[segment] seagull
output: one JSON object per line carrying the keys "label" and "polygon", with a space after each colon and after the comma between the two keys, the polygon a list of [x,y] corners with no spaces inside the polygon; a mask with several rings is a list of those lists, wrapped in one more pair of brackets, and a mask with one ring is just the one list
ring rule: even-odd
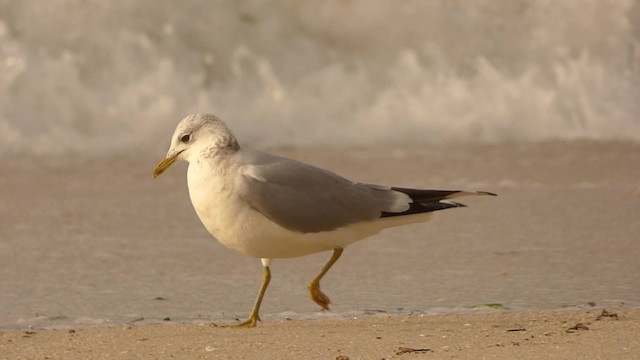
{"label": "seagull", "polygon": [[327,170],[294,160],[252,149],[242,148],[234,135],[223,121],[214,115],[200,113],[187,116],[179,123],[172,137],[167,155],[153,170],[153,179],[157,177],[179,159],[189,163],[187,173],[189,197],[200,220],[209,233],[225,246],[244,254],[261,259],[263,269],[262,282],[252,310],[247,320],[234,326],[255,327],[260,319],[260,307],[271,278],[270,264],[272,259],[299,257],[323,251],[333,251],[332,256],[315,278],[308,283],[308,291],[312,300],[324,309],[329,309],[330,299],[320,288],[320,281],[341,256],[345,247],[357,241],[374,235],[387,228],[427,221],[432,212],[466,206],[451,199],[471,195],[496,195],[484,191],[437,190],[415,189],[354,182]]}

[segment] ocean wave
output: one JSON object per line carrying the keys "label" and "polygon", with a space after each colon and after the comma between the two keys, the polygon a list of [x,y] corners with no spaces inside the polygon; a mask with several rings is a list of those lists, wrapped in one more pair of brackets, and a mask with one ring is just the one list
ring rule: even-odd
{"label": "ocean wave", "polygon": [[0,141],[0,153],[57,154],[68,153],[109,154],[141,149],[163,150],[175,125],[184,115],[194,112],[212,112],[227,120],[243,143],[262,146],[343,145],[462,142],[521,142],[583,139],[640,141],[640,1],[496,1],[488,2],[416,1],[326,1],[320,2],[274,1],[159,1],[113,2],[53,0],[47,2],[13,1],[0,3]]}

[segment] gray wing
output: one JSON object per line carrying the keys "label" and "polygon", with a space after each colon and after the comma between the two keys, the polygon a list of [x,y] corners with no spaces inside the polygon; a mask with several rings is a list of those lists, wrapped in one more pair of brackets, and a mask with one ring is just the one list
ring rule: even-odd
{"label": "gray wing", "polygon": [[303,233],[327,231],[358,222],[369,221],[379,218],[383,211],[403,211],[409,208],[410,198],[405,194],[383,187],[354,183],[331,172],[296,161],[260,152],[253,152],[250,159],[240,170],[240,183],[239,188],[241,196],[249,205],[271,220],[290,230]]}

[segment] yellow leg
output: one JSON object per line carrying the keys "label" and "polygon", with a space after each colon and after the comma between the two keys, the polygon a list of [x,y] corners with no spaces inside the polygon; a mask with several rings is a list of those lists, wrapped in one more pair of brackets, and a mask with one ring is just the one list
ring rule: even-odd
{"label": "yellow leg", "polygon": [[260,306],[267,288],[269,284],[271,278],[270,269],[267,261],[263,260],[263,272],[262,283],[257,297],[253,308],[248,319],[240,324],[235,324],[230,326],[239,327],[255,327],[258,321],[261,321],[259,314]]}
{"label": "yellow leg", "polygon": [[320,281],[323,277],[340,257],[344,249],[339,247],[335,248],[331,258],[325,265],[320,273],[309,283],[308,288],[309,293],[312,300],[323,308],[323,309],[328,310],[331,302],[329,297],[320,290]]}

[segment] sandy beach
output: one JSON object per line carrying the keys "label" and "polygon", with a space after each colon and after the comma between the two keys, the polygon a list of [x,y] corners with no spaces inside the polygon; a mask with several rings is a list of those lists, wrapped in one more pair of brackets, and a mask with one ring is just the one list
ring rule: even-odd
{"label": "sandy beach", "polygon": [[587,310],[506,312],[500,311],[481,314],[385,317],[367,317],[360,319],[333,321],[328,320],[282,321],[269,322],[253,329],[223,328],[212,325],[156,325],[54,330],[25,330],[0,334],[0,358],[7,359],[292,359],[515,359],[640,359],[640,308],[604,309],[596,308]]}
{"label": "sandy beach", "polygon": [[[6,157],[0,179],[0,309],[0,359],[161,358],[336,358],[341,355],[354,359],[397,358],[579,358],[634,359],[640,352],[640,243],[640,182],[640,145],[633,143],[605,143],[584,141],[521,145],[478,145],[393,148],[276,148],[271,151],[331,169],[354,180],[386,184],[495,191],[499,197],[465,199],[468,208],[442,212],[428,223],[392,230],[350,246],[322,284],[335,303],[330,312],[322,312],[309,300],[305,287],[330,254],[320,254],[298,259],[273,261],[273,280],[263,303],[263,324],[252,330],[218,328],[207,325],[232,323],[247,316],[260,282],[260,262],[222,247],[201,227],[188,199],[183,163],[152,182],[151,170],[162,154],[80,158]],[[603,309],[618,315],[597,320]]]}

